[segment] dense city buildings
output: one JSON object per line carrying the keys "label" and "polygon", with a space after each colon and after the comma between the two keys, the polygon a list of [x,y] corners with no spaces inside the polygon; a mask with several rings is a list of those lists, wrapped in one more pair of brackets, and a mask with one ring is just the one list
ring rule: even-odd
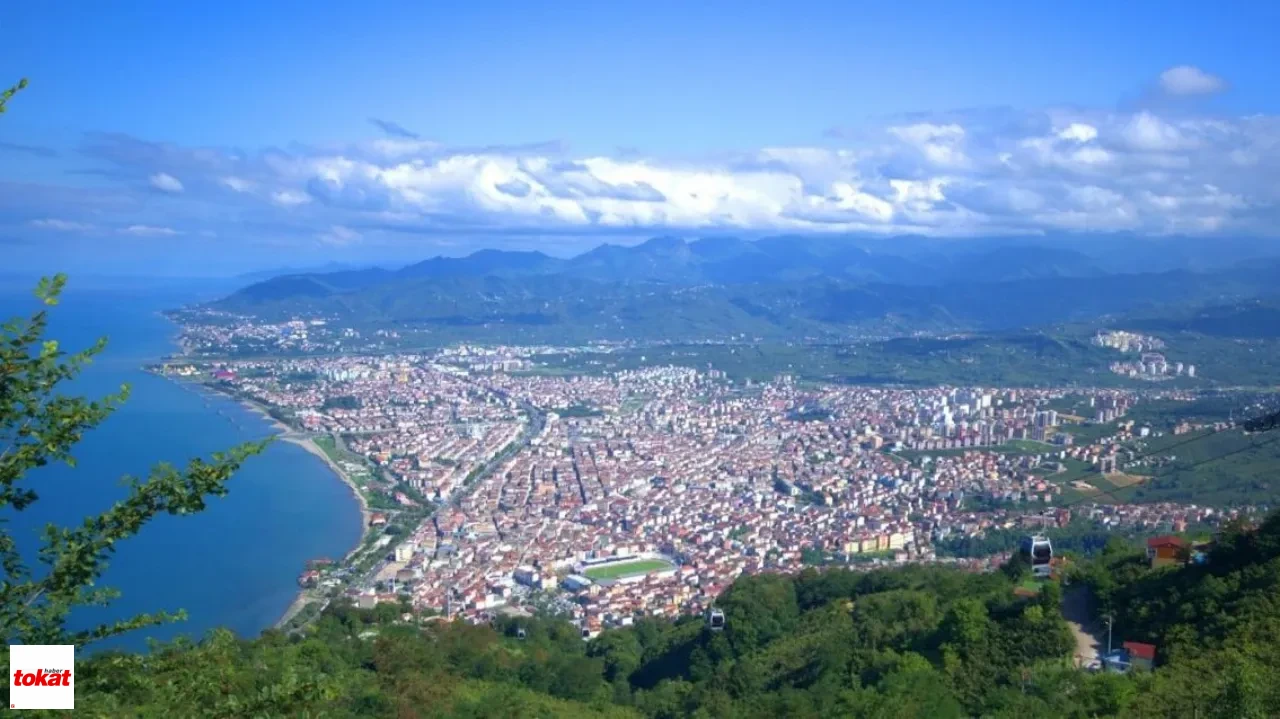
{"label": "dense city buildings", "polygon": [[435,511],[392,544],[375,582],[348,588],[366,605],[407,592],[416,608],[479,621],[497,611],[523,612],[539,606],[571,614],[587,636],[636,618],[704,612],[741,573],[791,572],[813,562],[876,563],[948,560],[985,568],[998,558],[960,560],[937,557],[936,542],[1003,529],[1064,527],[1076,517],[1109,526],[1161,529],[1216,521],[1216,510],[1188,505],[1100,502],[1108,488],[1140,479],[1152,459],[1133,449],[1154,431],[1124,417],[1143,398],[1129,390],[1067,390],[943,386],[913,389],[800,383],[786,374],[764,383],[735,382],[716,370],[669,366],[570,375],[535,372],[541,348],[459,348],[430,353],[169,364],[169,373],[199,377],[230,393],[270,408],[301,434],[330,436],[369,467],[379,489],[401,506],[430,505]]}
{"label": "dense city buildings", "polygon": [[1138,359],[1111,362],[1109,367],[1112,372],[1129,378],[1147,380],[1166,380],[1184,377],[1194,380],[1197,371],[1195,365],[1181,362],[1169,362],[1164,355],[1156,350],[1164,350],[1167,345],[1164,341],[1156,337],[1129,332],[1112,330],[1098,333],[1092,339],[1093,345],[1109,348],[1125,353],[1138,354]]}

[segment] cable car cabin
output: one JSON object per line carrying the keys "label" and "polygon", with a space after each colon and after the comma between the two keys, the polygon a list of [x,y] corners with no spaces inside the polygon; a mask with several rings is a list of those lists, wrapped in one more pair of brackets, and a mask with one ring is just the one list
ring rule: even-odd
{"label": "cable car cabin", "polygon": [[1023,538],[1021,551],[1028,560],[1031,567],[1033,576],[1037,578],[1046,579],[1051,576],[1051,566],[1053,555],[1051,543],[1046,536],[1035,535]]}
{"label": "cable car cabin", "polygon": [[708,614],[708,628],[712,631],[722,631],[725,625],[725,614],[720,610],[712,608]]}

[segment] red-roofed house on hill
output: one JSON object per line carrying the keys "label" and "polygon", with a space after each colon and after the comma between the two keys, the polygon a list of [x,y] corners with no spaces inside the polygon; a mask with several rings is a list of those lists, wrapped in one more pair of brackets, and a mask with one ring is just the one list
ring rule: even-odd
{"label": "red-roofed house on hill", "polygon": [[1153,568],[1185,563],[1188,554],[1189,544],[1186,540],[1176,536],[1165,536],[1147,539],[1147,556]]}
{"label": "red-roofed house on hill", "polygon": [[1121,645],[1127,651],[1130,665],[1135,668],[1149,670],[1153,669],[1157,647],[1151,644],[1136,642],[1125,642]]}

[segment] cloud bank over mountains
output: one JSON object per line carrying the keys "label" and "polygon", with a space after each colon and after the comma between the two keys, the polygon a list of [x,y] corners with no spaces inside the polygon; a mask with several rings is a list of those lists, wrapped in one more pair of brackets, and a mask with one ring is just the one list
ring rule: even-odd
{"label": "cloud bank over mountains", "polygon": [[[259,150],[183,147],[117,134],[90,133],[73,153],[58,153],[47,161],[72,155],[95,183],[32,184],[11,176],[0,187],[0,224],[11,234],[134,236],[179,241],[186,236],[295,246],[406,242],[425,235],[512,233],[581,235],[655,232],[700,233],[810,232],[960,236],[1068,231],[1273,236],[1280,224],[1280,116],[1221,117],[1162,102],[1159,109],[1101,110],[1074,108],[976,110],[920,114],[832,130],[809,146],[770,147],[719,156],[580,155],[559,143],[457,148],[427,140],[389,120],[371,119],[384,136],[342,146]],[[1226,81],[1196,67],[1171,67],[1158,78],[1159,91],[1173,101],[1224,92]]]}

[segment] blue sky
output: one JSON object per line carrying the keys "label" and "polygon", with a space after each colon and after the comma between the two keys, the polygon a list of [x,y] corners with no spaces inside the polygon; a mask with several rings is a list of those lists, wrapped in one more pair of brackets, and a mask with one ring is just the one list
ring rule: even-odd
{"label": "blue sky", "polygon": [[0,242],[14,267],[123,270],[142,264],[164,273],[215,272],[333,260],[391,262],[488,246],[537,248],[562,255],[607,239],[625,241],[664,231],[687,235],[816,232],[966,236],[1057,231],[1268,236],[1275,233],[1280,96],[1271,73],[1280,65],[1276,3],[913,3],[558,3],[282,2],[48,2],[0,7],[0,80],[25,76],[33,82],[0,121]]}

